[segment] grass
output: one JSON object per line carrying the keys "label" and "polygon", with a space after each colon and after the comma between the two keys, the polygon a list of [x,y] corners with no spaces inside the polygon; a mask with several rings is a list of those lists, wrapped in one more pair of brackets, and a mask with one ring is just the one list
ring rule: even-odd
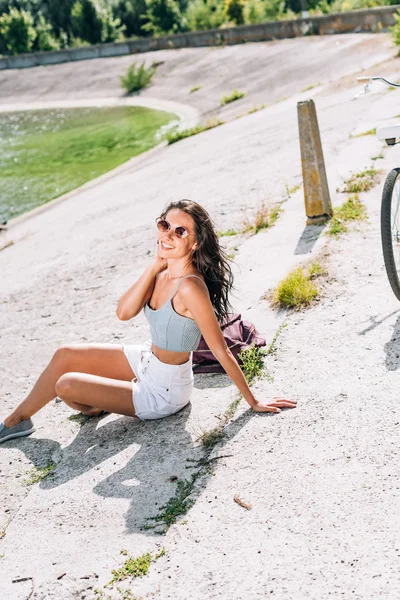
{"label": "grass", "polygon": [[301,188],[301,184],[297,184],[290,188],[286,185],[286,193],[288,198],[289,198],[294,194]]}
{"label": "grass", "polygon": [[231,94],[226,96],[223,96],[220,101],[220,105],[223,106],[227,104],[238,100],[246,96],[246,92],[241,92],[237,90],[233,90]]}
{"label": "grass", "polygon": [[[131,556],[127,558],[127,559],[121,567],[112,571],[113,578],[106,586],[110,586],[115,583],[128,578],[132,579],[141,578],[147,574],[151,563],[166,555],[165,548],[162,548],[158,554],[154,555],[150,553],[145,553],[135,558]],[[122,550],[121,554],[127,555],[127,550]]]}
{"label": "grass", "polygon": [[273,226],[277,220],[281,211],[280,205],[267,206],[263,201],[259,207],[252,220],[246,219],[243,225],[243,233],[251,232],[252,234],[256,234],[261,230],[269,228]]}
{"label": "grass", "polygon": [[247,115],[252,114],[256,112],[265,108],[267,107],[265,106],[267,105],[263,104],[259,106],[256,106],[248,110]]}
{"label": "grass", "polygon": [[353,135],[349,137],[357,138],[371,135],[375,135],[376,133],[376,128],[374,128],[369,130],[368,130],[359,134]]}
{"label": "grass", "polygon": [[376,160],[385,158],[384,157],[384,155],[381,151],[381,153],[375,156],[371,157],[371,160]]}
{"label": "grass", "polygon": [[226,237],[238,235],[241,231],[230,228],[231,229],[226,229],[228,230],[218,232],[218,236],[221,237]]}
{"label": "grass", "polygon": [[224,121],[217,120],[213,120],[204,125],[199,125],[193,128],[186,129],[173,132],[167,133],[167,138],[168,144],[172,144],[191,136],[196,135],[205,131],[224,124]]}
{"label": "grass", "polygon": [[277,342],[283,330],[287,327],[287,323],[282,323],[284,324],[281,324],[274,336],[271,342],[266,351],[266,355],[270,355],[275,353],[277,349]]}
{"label": "grass", "polygon": [[174,496],[170,498],[157,515],[148,519],[149,524],[144,527],[146,529],[156,529],[158,533],[165,533],[171,525],[175,523],[180,516],[186,514],[192,506],[194,502],[189,496],[191,495],[196,480],[200,474],[200,470],[192,475],[190,479],[177,479],[176,491]]}
{"label": "grass", "polygon": [[38,468],[34,467],[27,473],[29,477],[23,481],[27,485],[33,485],[37,483],[49,475],[55,468],[56,464],[52,463],[48,463],[45,467]]}
{"label": "grass", "polygon": [[315,84],[312,84],[301,90],[301,92],[304,92],[309,91],[321,85],[321,83],[319,82]]}
{"label": "grass", "polygon": [[58,109],[0,114],[0,135],[2,150],[0,157],[0,187],[1,191],[0,222],[8,220],[49,201],[116,167],[131,158],[151,148],[159,142],[165,128],[176,120],[175,115],[139,107],[126,107]]}
{"label": "grass", "polygon": [[301,267],[296,268],[292,271],[279,283],[272,296],[272,304],[282,308],[292,308],[299,309],[310,305],[319,295],[319,288],[313,281],[319,268],[312,265],[311,264],[307,270]]}
{"label": "grass", "polygon": [[121,87],[129,94],[147,87],[150,83],[156,71],[157,67],[156,63],[152,63],[150,67],[145,67],[145,60],[139,65],[134,63],[128,67],[126,74],[120,77]]}
{"label": "grass", "polygon": [[378,181],[378,177],[379,171],[372,167],[358,173],[352,175],[349,180],[345,181],[345,186],[342,191],[346,193],[355,194],[368,191],[374,187]]}
{"label": "grass", "polygon": [[259,348],[255,346],[253,346],[248,349],[242,350],[238,356],[240,360],[242,370],[245,376],[248,383],[251,384],[255,379],[260,377],[264,368],[264,357],[266,352],[263,348]]}
{"label": "grass", "polygon": [[338,237],[339,235],[348,231],[347,223],[353,221],[361,221],[366,220],[367,216],[366,210],[364,205],[360,200],[358,194],[353,194],[350,198],[339,207],[334,209],[333,216],[330,222],[329,228],[327,233],[334,237]]}
{"label": "grass", "polygon": [[195,86],[190,89],[190,93],[194,93],[202,88],[202,85],[198,85],[196,86]]}

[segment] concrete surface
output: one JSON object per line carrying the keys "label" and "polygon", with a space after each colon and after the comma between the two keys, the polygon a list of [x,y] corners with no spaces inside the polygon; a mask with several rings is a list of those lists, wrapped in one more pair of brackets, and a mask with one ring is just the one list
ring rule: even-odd
{"label": "concrete surface", "polygon": [[[333,598],[396,599],[400,591],[397,446],[400,417],[397,398],[399,307],[391,292],[382,265],[379,234],[379,186],[364,196],[370,219],[337,242],[328,242],[320,228],[306,228],[302,193],[286,193],[302,179],[297,135],[296,100],[304,97],[303,72],[293,70],[291,98],[160,151],[140,166],[79,194],[6,233],[14,244],[0,252],[1,410],[6,413],[25,394],[60,343],[142,341],[149,335],[142,316],[125,324],[114,317],[117,299],[143,269],[153,248],[153,220],[170,198],[191,197],[208,207],[220,230],[240,226],[262,201],[283,201],[283,212],[274,228],[252,237],[225,238],[229,249],[236,247],[236,306],[271,340],[279,325],[286,320],[277,355],[266,360],[274,381],[261,380],[254,386],[260,399],[282,392],[299,398],[298,409],[275,416],[250,413],[243,401],[213,456],[224,455],[211,472],[196,483],[191,511],[161,537],[142,527],[175,492],[174,477],[188,478],[187,459],[200,458],[204,452],[196,441],[199,432],[212,428],[235,395],[235,390],[225,376],[197,376],[191,407],[169,420],[145,423],[113,415],[88,421],[82,428],[67,419],[71,412],[63,404],[51,402],[34,420],[38,431],[27,440],[11,441],[0,449],[1,526],[6,532],[0,543],[0,597],[10,600],[94,599],[93,587],[102,587],[124,560],[121,549],[134,556],[165,547],[167,555],[152,565],[148,576],[128,584],[135,597],[162,599],[214,598],[245,599],[275,597],[284,600]],[[374,93],[352,100],[356,91],[349,61],[340,72],[338,56],[326,42],[326,58],[320,45],[315,56],[316,69],[337,73],[338,79],[309,93],[315,99],[333,205],[339,205],[347,196],[336,191],[350,175],[374,163],[384,172],[398,164],[398,150],[386,151],[374,136],[353,137],[393,119],[398,113],[398,95],[376,86]],[[294,314],[271,311],[265,295],[290,269],[324,251],[330,274],[321,302],[309,311]],[[57,463],[51,476],[30,488],[22,484],[30,467]],[[400,59],[389,59],[370,73],[397,74]],[[232,500],[235,493],[253,506],[248,512]],[[382,38],[363,37],[360,43],[374,47]],[[321,40],[301,40],[308,50]],[[84,72],[78,71],[76,88],[80,87]],[[114,598],[123,597],[117,591],[104,590]],[[373,64],[374,51],[362,58]],[[70,73],[68,84],[71,97],[74,92]],[[32,100],[34,87],[24,88]],[[382,151],[385,158],[372,161]],[[280,44],[270,45],[275,54]]]}

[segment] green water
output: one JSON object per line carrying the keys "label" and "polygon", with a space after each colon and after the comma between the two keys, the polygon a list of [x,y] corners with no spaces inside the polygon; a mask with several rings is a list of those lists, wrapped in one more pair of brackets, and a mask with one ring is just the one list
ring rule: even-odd
{"label": "green water", "polygon": [[159,143],[168,129],[176,124],[178,117],[169,113],[136,107],[58,109],[0,114],[0,223],[10,219],[47,202],[102,174]]}

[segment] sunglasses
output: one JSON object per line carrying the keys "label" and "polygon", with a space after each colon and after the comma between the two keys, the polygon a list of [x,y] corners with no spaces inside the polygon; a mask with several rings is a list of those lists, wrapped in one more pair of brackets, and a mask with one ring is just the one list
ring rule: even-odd
{"label": "sunglasses", "polygon": [[[193,235],[195,234],[190,234],[184,226],[176,226],[172,232],[173,236],[179,239],[183,239],[189,235]],[[169,222],[161,218],[157,220],[157,227],[160,232],[165,233],[171,230],[171,226]]]}

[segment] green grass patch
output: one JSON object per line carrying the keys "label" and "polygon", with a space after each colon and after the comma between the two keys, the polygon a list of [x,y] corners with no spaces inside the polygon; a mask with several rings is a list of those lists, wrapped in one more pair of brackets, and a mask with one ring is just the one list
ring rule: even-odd
{"label": "green grass patch", "polygon": [[273,294],[272,303],[276,306],[284,308],[294,308],[299,309],[310,305],[319,295],[319,289],[313,281],[309,271],[299,267],[289,273],[278,285]]}
{"label": "green grass patch", "polygon": [[261,104],[263,105],[252,107],[254,108],[249,109],[247,113],[248,115],[256,112],[265,108],[266,108],[266,106],[265,104]]}
{"label": "green grass patch", "polygon": [[199,125],[193,128],[186,129],[168,133],[166,137],[169,145],[177,142],[181,140],[198,134],[208,130],[224,124],[224,121],[217,120],[213,120],[204,125]]}
{"label": "green grass patch", "polygon": [[260,377],[263,371],[264,367],[264,363],[265,349],[254,346],[248,348],[241,351],[238,356],[241,363],[241,367],[244,374],[248,383],[251,384],[255,379]]}
{"label": "green grass patch", "polygon": [[140,107],[93,108],[60,109],[0,114],[0,135],[2,150],[0,157],[0,187],[1,191],[0,222],[8,220],[51,200],[114,168],[159,143],[168,127],[176,121],[175,115]]}
{"label": "green grass patch", "polygon": [[220,101],[220,105],[223,106],[227,104],[238,100],[246,96],[246,92],[241,92],[237,90],[233,90],[231,94],[226,96],[223,96]]}
{"label": "green grass patch", "polygon": [[288,198],[289,198],[294,194],[301,188],[301,184],[297,184],[290,188],[286,185],[286,193]]}
{"label": "green grass patch", "polygon": [[198,85],[196,86],[195,86],[190,89],[190,93],[195,93],[195,92],[200,90],[202,87],[202,85]]}
{"label": "green grass patch", "polygon": [[150,83],[156,71],[157,67],[156,63],[152,63],[150,67],[145,67],[145,60],[139,65],[134,63],[128,67],[126,74],[120,77],[121,87],[129,94],[147,87]]}
{"label": "green grass patch", "polygon": [[49,475],[55,468],[57,464],[50,463],[44,467],[38,468],[34,467],[27,472],[28,478],[24,480],[24,484],[29,485],[33,485],[37,483]]}
{"label": "green grass patch", "polygon": [[347,232],[348,230],[347,224],[352,221],[362,221],[366,220],[367,216],[366,210],[364,204],[359,200],[358,194],[354,194],[338,208],[334,209],[333,216],[330,222],[329,228],[327,233],[332,236],[336,237],[343,233]]}
{"label": "green grass patch", "polygon": [[350,137],[357,138],[358,138],[371,135],[375,135],[376,133],[376,128],[375,128],[368,130],[359,134],[357,134]]}
{"label": "green grass patch", "polygon": [[384,157],[384,155],[381,151],[381,153],[375,156],[371,157],[371,160],[376,160],[383,159]]}
{"label": "green grass patch", "polygon": [[146,553],[136,558],[129,557],[120,568],[112,571],[112,575],[113,577],[109,583],[111,585],[117,582],[127,578],[136,578],[145,576],[148,572],[150,565],[152,561],[152,556],[150,553]]}
{"label": "green grass patch", "polygon": [[228,237],[237,235],[241,232],[230,227],[230,229],[226,229],[228,230],[218,232],[218,236],[221,237]]}
{"label": "green grass patch", "polygon": [[345,181],[345,186],[342,191],[346,193],[357,194],[362,192],[366,192],[373,188],[378,182],[378,176],[379,172],[372,167],[358,173],[352,175],[349,180]]}

